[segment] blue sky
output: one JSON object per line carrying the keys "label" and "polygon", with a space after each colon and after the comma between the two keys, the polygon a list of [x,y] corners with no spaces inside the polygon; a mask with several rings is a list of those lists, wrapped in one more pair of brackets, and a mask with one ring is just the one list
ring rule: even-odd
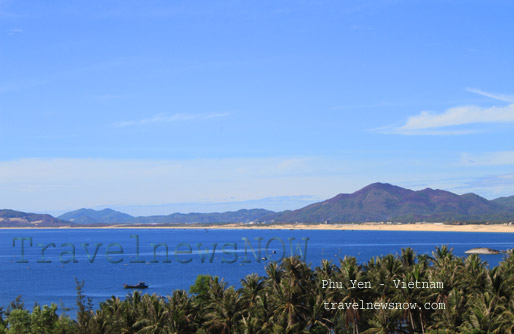
{"label": "blue sky", "polygon": [[117,207],[131,213],[166,213],[170,211],[210,211],[247,206],[285,209],[355,190],[375,181],[388,182],[414,189],[439,188],[459,193],[474,192],[487,198],[514,195],[514,7],[513,1],[158,1],[0,1],[0,207],[52,213],[84,207]]}

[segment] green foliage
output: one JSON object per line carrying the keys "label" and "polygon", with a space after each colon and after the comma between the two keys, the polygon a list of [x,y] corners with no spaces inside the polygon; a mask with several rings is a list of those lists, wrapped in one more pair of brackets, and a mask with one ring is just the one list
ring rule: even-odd
{"label": "green foliage", "polygon": [[38,304],[34,307],[30,316],[30,324],[31,332],[33,333],[50,334],[54,333],[56,325],[58,320],[57,309],[57,304],[51,304],[51,306],[44,305],[42,309]]}
{"label": "green foliage", "polygon": [[[271,263],[266,267],[266,276],[249,275],[241,281],[241,288],[229,287],[221,278],[200,274],[190,289],[190,294],[183,290],[177,290],[165,297],[134,292],[123,299],[114,296],[101,303],[94,311],[91,302],[83,293],[83,282],[77,282],[77,310],[76,321],[63,314],[59,316],[56,305],[34,307],[31,312],[25,310],[23,302],[18,298],[8,306],[5,312],[0,307],[0,333],[59,334],[83,333],[88,334],[185,333],[212,334],[337,333],[449,333],[512,333],[514,329],[514,257],[510,252],[497,267],[490,269],[476,254],[465,258],[454,256],[450,248],[443,246],[434,251],[431,257],[416,255],[412,249],[405,249],[398,255],[388,255],[374,258],[363,265],[358,263],[354,257],[345,257],[337,264],[324,260],[319,267],[313,269],[297,258],[287,258],[281,264]],[[426,309],[422,307],[410,309],[326,309],[325,303],[357,303],[362,300],[373,303],[441,303],[445,309]],[[393,280],[443,282],[443,286],[429,289],[403,289],[387,283]],[[349,280],[370,281],[372,288],[354,289]],[[338,289],[321,288],[324,279],[342,283]]]}
{"label": "green foliage", "polygon": [[27,310],[18,308],[13,310],[9,313],[8,322],[8,328],[6,332],[8,334],[21,334],[30,333],[30,329],[31,323],[30,314]]}
{"label": "green foliage", "polygon": [[[209,290],[209,286],[210,282],[214,279],[211,275],[198,275],[193,286],[190,287],[189,292],[196,295],[200,297],[204,297],[208,295],[207,294]],[[217,276],[216,279],[218,279]]]}

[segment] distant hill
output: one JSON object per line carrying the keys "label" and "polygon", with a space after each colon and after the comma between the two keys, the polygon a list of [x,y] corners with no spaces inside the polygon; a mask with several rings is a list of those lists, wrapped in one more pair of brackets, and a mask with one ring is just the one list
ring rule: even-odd
{"label": "distant hill", "polygon": [[136,217],[135,221],[139,223],[221,223],[244,222],[248,222],[262,219],[264,217],[274,214],[275,212],[263,209],[243,209],[236,211],[232,211],[220,213],[189,213],[185,214],[181,213],[175,213],[168,215],[141,217]]}
{"label": "distant hill", "polygon": [[8,209],[0,210],[0,227],[53,227],[68,226],[72,225],[69,222],[59,219],[47,214],[43,214],[27,213]]}
{"label": "distant hill", "polygon": [[494,200],[492,201],[494,202],[505,207],[512,208],[514,209],[514,196],[509,196],[511,197],[501,197]]}
{"label": "distant hill", "polygon": [[134,217],[128,214],[117,211],[107,208],[108,209],[99,210],[87,209],[83,208],[75,211],[68,212],[58,217],[60,219],[69,221],[78,224],[84,224],[107,223],[129,223],[133,221]]}
{"label": "distant hill", "polygon": [[261,219],[275,213],[272,211],[261,209],[244,209],[236,211],[217,213],[175,213],[168,215],[144,216],[136,217],[117,211],[110,209],[97,210],[89,209],[80,209],[75,211],[69,212],[59,216],[60,219],[67,220],[74,223],[81,224],[113,223],[124,224],[131,223],[135,224],[154,223],[164,224],[169,223],[218,223],[247,222]]}
{"label": "distant hill", "polygon": [[0,217],[0,227],[10,223],[19,226],[62,226],[58,224],[114,224],[144,224],[155,223],[159,224],[220,223],[228,223],[258,221],[323,223],[327,221],[332,223],[343,222],[415,222],[419,221],[436,222],[507,222],[514,221],[514,196],[499,198],[491,201],[472,193],[458,195],[447,191],[428,188],[416,191],[384,183],[373,183],[351,194],[340,194],[330,199],[291,211],[275,212],[263,209],[248,209],[218,213],[174,213],[169,215],[143,216],[137,217],[110,209],[97,210],[89,209],[82,209],[66,213],[57,218],[47,215],[28,214],[9,210],[0,210],[6,218]]}
{"label": "distant hill", "polygon": [[326,221],[335,222],[375,222],[392,221],[403,222],[426,221],[443,221],[447,222],[458,221],[499,221],[514,220],[514,210],[498,203],[486,199],[474,194],[457,195],[448,191],[429,189],[415,191],[384,183],[375,183],[351,194],[340,194],[328,200],[310,205],[297,210],[278,213],[273,217],[276,222],[309,222],[318,223]]}

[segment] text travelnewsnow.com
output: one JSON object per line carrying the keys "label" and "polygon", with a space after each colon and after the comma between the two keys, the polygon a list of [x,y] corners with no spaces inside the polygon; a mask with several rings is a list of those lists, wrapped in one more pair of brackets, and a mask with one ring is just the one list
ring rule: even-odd
{"label": "text travelnewsnow.com", "polygon": [[366,302],[363,300],[358,300],[353,302],[324,302],[323,305],[326,310],[407,310],[411,309],[412,310],[419,309],[432,310],[445,309],[446,303],[426,303],[422,304],[406,302]]}

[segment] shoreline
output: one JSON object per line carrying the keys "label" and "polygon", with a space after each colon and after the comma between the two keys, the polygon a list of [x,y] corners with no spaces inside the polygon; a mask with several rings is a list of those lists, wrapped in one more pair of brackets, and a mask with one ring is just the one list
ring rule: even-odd
{"label": "shoreline", "polygon": [[205,229],[210,230],[229,229],[233,230],[237,229],[244,230],[338,230],[381,231],[413,231],[436,232],[482,232],[505,233],[514,233],[514,225],[494,224],[447,225],[442,223],[423,223],[401,224],[373,224],[369,223],[355,224],[286,224],[264,225],[253,225],[233,223],[234,224],[212,225],[179,225],[175,226],[171,225],[138,225],[134,226],[126,225],[90,226],[56,227],[0,227],[0,230],[19,229],[54,229],[58,230],[79,229]]}

